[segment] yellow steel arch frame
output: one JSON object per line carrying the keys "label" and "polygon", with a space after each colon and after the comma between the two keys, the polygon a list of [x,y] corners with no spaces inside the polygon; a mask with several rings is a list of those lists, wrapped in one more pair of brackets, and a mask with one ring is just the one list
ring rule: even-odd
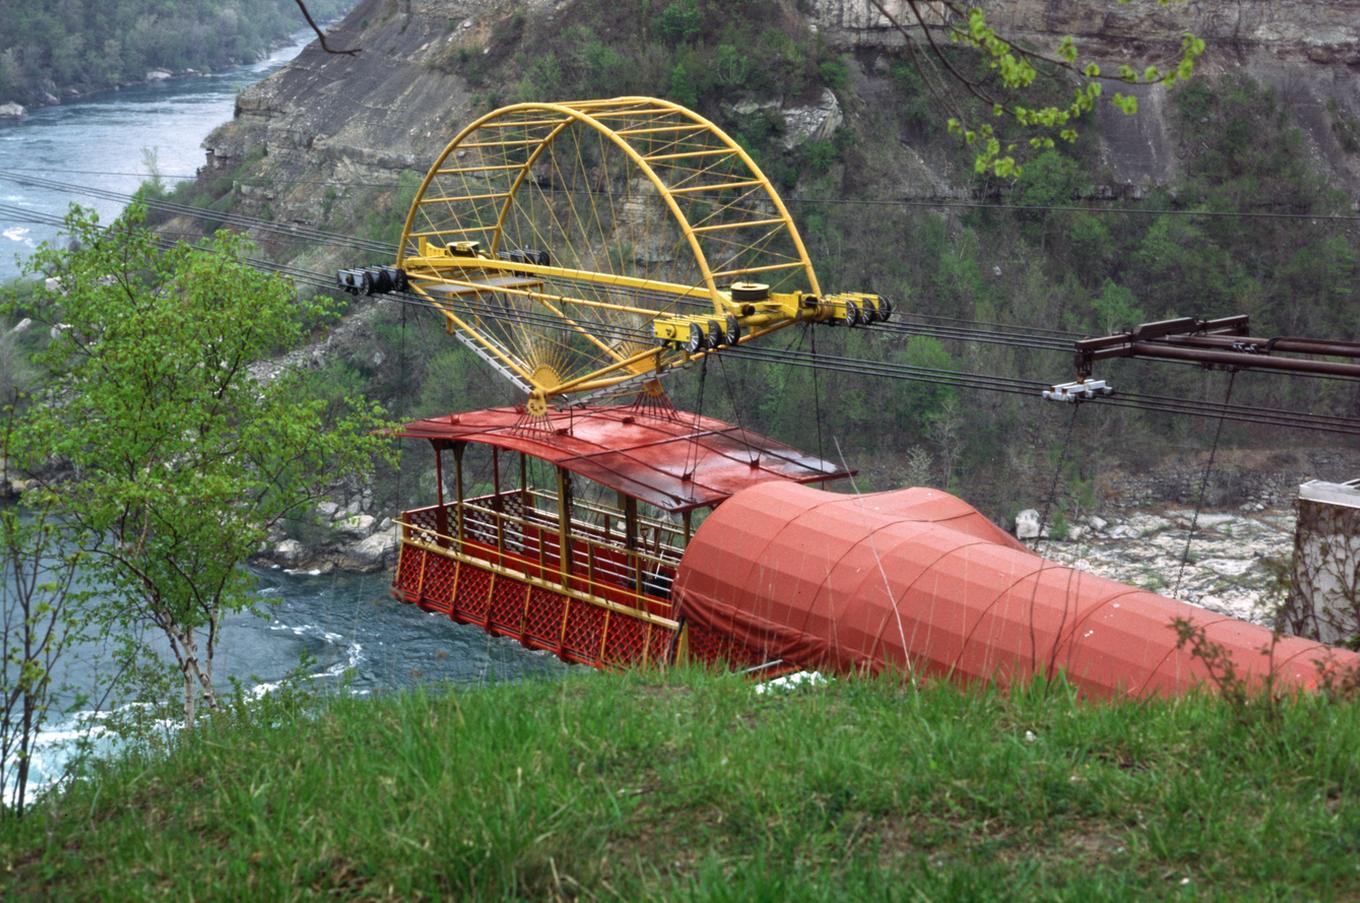
{"label": "yellow steel arch frame", "polygon": [[821,289],[801,236],[790,214],[778,193],[753,158],[720,127],[689,109],[665,100],[646,98],[631,98],[635,100],[646,100],[667,107],[713,132],[735,153],[752,174],[754,182],[763,188],[778,213],[777,218],[772,218],[770,222],[777,220],[783,222],[793,243],[804,262],[808,290],[815,295],[821,295]]}
{"label": "yellow steel arch frame", "polygon": [[[725,298],[719,294],[705,254],[695,238],[694,228],[677,205],[673,194],[642,154],[613,130],[586,111],[635,104],[650,104],[666,111],[684,116],[720,139],[727,151],[738,157],[752,174],[751,184],[762,188],[780,214],[776,220],[787,229],[801,256],[810,289],[814,294],[820,294],[815,274],[795,224],[775,189],[752,158],[716,124],[677,104],[647,97],[625,97],[607,101],[582,101],[563,103],[523,103],[506,106],[484,115],[463,129],[444,150],[424,178],[407,216],[399,249],[398,266],[404,263],[413,221],[430,183],[450,154],[456,151],[466,138],[488,124],[520,112],[558,114],[562,120],[544,120],[542,124],[552,124],[555,128],[537,146],[522,165],[501,206],[491,239],[493,254],[500,242],[502,227],[513,198],[538,157],[573,120],[588,125],[615,143],[648,178],[684,233],[703,274],[705,287],[714,303],[715,313],[725,313]],[[528,123],[514,123],[522,127]]]}
{"label": "yellow steel arch frame", "polygon": [[[397,256],[412,289],[442,308],[449,328],[473,342],[541,398],[595,390],[690,362],[722,345],[742,342],[799,320],[855,320],[856,306],[877,305],[875,296],[858,295],[824,299],[804,243],[782,199],[750,155],[711,121],[675,103],[643,96],[602,100],[514,104],[481,116],[458,133],[424,176],[405,221]],[[680,238],[670,247],[652,210],[657,201]],[[772,281],[802,278],[791,290],[769,290]],[[627,173],[610,170],[616,156]],[[634,184],[651,190],[635,197]],[[558,323],[554,336],[542,326]]]}

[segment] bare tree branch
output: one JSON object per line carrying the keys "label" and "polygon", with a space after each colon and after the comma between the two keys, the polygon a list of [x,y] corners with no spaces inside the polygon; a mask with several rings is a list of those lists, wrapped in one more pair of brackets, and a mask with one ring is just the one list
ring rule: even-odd
{"label": "bare tree branch", "polygon": [[305,4],[304,0],[294,0],[309,25],[317,35],[320,45],[324,52],[332,54],[356,56],[361,52],[361,48],[345,49],[333,49],[327,44],[326,35],[317,24]]}

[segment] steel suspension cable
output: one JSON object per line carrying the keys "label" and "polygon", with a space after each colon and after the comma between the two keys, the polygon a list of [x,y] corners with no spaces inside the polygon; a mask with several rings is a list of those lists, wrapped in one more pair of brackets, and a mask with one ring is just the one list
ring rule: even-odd
{"label": "steel suspension cable", "polygon": [[[819,354],[815,356],[795,349],[781,351],[742,345],[728,350],[756,360],[812,367],[838,372],[918,381],[1036,397],[1048,385],[1040,381],[986,374],[971,374],[948,370]],[[1166,396],[1125,393],[1098,399],[1102,404],[1194,416],[1215,415],[1239,422],[1318,430],[1349,435],[1360,435],[1360,420],[1335,416],[1254,406],[1226,405]],[[551,315],[520,312],[510,316],[489,303],[464,300],[470,311],[489,318],[521,322],[562,330],[571,328]],[[269,267],[308,280],[319,287],[333,290],[334,286],[321,274],[292,267],[274,267]],[[615,326],[600,331],[620,340],[650,341],[645,331]],[[438,304],[408,296],[396,300],[439,311]]]}
{"label": "steel suspension cable", "polygon": [[[141,202],[151,209],[197,219],[217,222],[344,247],[354,247],[390,257],[392,249],[389,244],[311,227],[277,223],[260,218],[236,213],[206,210],[161,199],[142,198]],[[1039,334],[1064,335],[1061,331],[1033,327],[991,323],[978,323],[991,329],[970,329],[965,326],[936,326],[931,334],[944,338],[1067,351],[1071,350],[1068,345],[1055,340],[1042,338]],[[124,202],[137,200],[132,194],[0,169],[0,176],[19,183]],[[598,286],[598,290],[612,295],[636,298],[654,298],[657,293],[620,286]],[[889,323],[879,324],[890,331],[910,332],[926,329],[924,325],[913,329],[906,324]],[[909,313],[908,316],[966,324],[970,321],[944,316]],[[698,307],[707,307],[708,301],[682,299],[680,303]],[[1033,337],[1030,342],[1023,338],[1027,334]],[[1075,338],[1077,333],[1065,333]]]}
{"label": "steel suspension cable", "polygon": [[[1222,431],[1224,419],[1220,417],[1217,423],[1209,457],[1202,478],[1195,510],[1187,536],[1180,562],[1176,584],[1172,594],[1173,599],[1178,597],[1193,538],[1196,532],[1198,520],[1204,503],[1208,481],[1212,471]],[[1225,406],[1231,399],[1238,370],[1231,370],[1225,396]]]}
{"label": "steel suspension cable", "polygon": [[1036,541],[1036,545],[1045,538],[1044,533],[1051,508],[1055,500],[1062,469],[1065,463],[1073,434],[1078,412],[1082,405],[1081,401],[1072,404],[1072,412],[1068,422],[1067,429],[1053,475],[1049,491],[1039,523],[1039,532]]}
{"label": "steel suspension cable", "polygon": [[[934,196],[904,196],[894,198],[788,197],[785,203],[809,206],[882,207],[986,209],[1037,212],[1077,212],[1102,215],[1182,216],[1199,218],[1282,219],[1348,222],[1360,222],[1360,215],[1340,213],[1309,213],[1290,210],[1196,210],[1170,207],[1154,208],[1083,206],[1076,204],[1017,204],[964,200],[956,197]],[[244,185],[275,187],[305,185],[336,188],[394,188],[400,184],[396,181],[374,182],[331,179],[289,179],[247,178],[234,181]],[[82,169],[65,170],[72,174],[150,179],[151,173]],[[158,178],[192,182],[200,178],[199,173],[156,173]],[[11,166],[5,173],[23,174],[49,171]],[[573,189],[572,193],[608,196],[608,192]],[[545,191],[564,191],[556,186],[546,186]]]}
{"label": "steel suspension cable", "polygon": [[[726,371],[724,356],[720,355],[717,358],[721,378],[738,427],[745,436],[746,433],[740,406],[736,398]],[[748,463],[755,465],[759,460],[759,452],[752,448],[751,450],[754,456]]]}
{"label": "steel suspension cable", "polygon": [[[822,415],[820,403],[820,392],[818,375],[819,371],[815,366],[812,370],[812,376],[814,400],[814,413],[816,426],[817,450],[819,459],[824,459],[824,453],[822,433]],[[816,332],[810,324],[806,324],[804,329],[810,331],[810,345],[811,357],[815,360],[817,355],[816,346]]]}
{"label": "steel suspension cable", "polygon": [[[813,358],[805,352],[737,346],[734,350],[754,360],[814,367],[841,372],[908,380],[1033,397],[1048,386],[1044,382],[987,374],[969,374],[946,370],[823,355]],[[1360,435],[1360,420],[1313,413],[1246,406],[1232,406],[1165,396],[1122,393],[1098,399],[1104,405],[1191,416],[1216,415],[1232,421],[1295,429],[1307,429],[1349,435]],[[519,312],[512,318],[488,302],[459,301],[481,316],[525,322],[561,330],[570,328],[552,315]],[[329,275],[257,258],[247,258],[249,262],[263,269],[283,274],[322,290],[336,291]],[[601,324],[601,332],[628,341],[650,341],[651,337],[643,331]],[[391,297],[399,303],[439,311],[440,306],[424,299],[407,295]],[[1,205],[0,210],[18,209],[28,215],[33,212]],[[47,216],[47,221],[60,221],[55,217]],[[35,220],[41,220],[43,215],[34,213]]]}
{"label": "steel suspension cable", "polygon": [[[976,374],[820,354],[814,357],[807,352],[759,348],[743,345],[727,350],[758,361],[813,367],[836,372],[918,381],[933,384],[985,390],[1036,398],[1049,384],[1040,381],[984,374]],[[1236,405],[1226,406],[1209,402],[1134,393],[1099,398],[1100,404],[1193,416],[1217,415],[1239,422],[1323,431],[1349,435],[1360,435],[1360,420],[1304,412]],[[564,330],[571,328],[550,315],[536,315],[521,311],[512,318],[488,304],[461,302],[480,315]],[[601,332],[622,340],[643,341],[650,339],[644,331],[615,327]],[[439,306],[422,299],[408,297],[396,300],[439,311]],[[314,286],[330,289],[334,288],[327,279],[315,273]]]}

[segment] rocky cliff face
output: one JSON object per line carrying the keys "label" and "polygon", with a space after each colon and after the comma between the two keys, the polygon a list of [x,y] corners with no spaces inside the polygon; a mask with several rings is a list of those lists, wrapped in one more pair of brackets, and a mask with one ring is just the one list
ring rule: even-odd
{"label": "rocky cliff face", "polygon": [[[1229,51],[1238,58],[1262,54],[1276,59],[1360,65],[1360,3],[1355,0],[1183,0],[1164,5],[1148,0],[1120,4],[1098,0],[980,0],[991,21],[1001,32],[1042,45],[1069,34],[1104,59],[1137,58],[1177,44],[1187,30],[1204,39],[1216,51]],[[828,35],[844,45],[895,47],[903,40],[886,18],[865,0],[811,0],[811,17]],[[905,0],[884,0],[883,5],[898,22],[910,26],[914,19]],[[928,9],[941,4],[917,4]]]}
{"label": "rocky cliff face", "polygon": [[[206,143],[208,171],[220,173],[264,154],[250,175],[263,186],[240,186],[242,212],[267,211],[277,219],[317,224],[334,205],[371,206],[373,188],[394,184],[402,170],[422,171],[447,141],[477,112],[473,89],[459,72],[493,64],[510,53],[526,18],[556,29],[569,25],[580,0],[364,0],[335,31],[335,44],[364,48],[358,57],[324,55],[314,44],[283,71],[241,94],[234,120],[216,131]],[[1241,71],[1277,90],[1304,134],[1317,164],[1352,195],[1360,188],[1360,155],[1346,152],[1334,127],[1339,116],[1360,120],[1360,0],[1193,0],[1161,6],[1148,0],[1125,5],[1087,0],[991,0],[985,5],[998,27],[1045,47],[1067,34],[1076,35],[1082,51],[1107,62],[1165,59],[1187,30],[1204,37],[1209,46],[1200,71],[1210,79]],[[818,135],[828,120],[868,121],[891,61],[900,57],[901,35],[865,0],[811,0],[803,5],[808,26],[854,58],[854,75],[835,98],[783,100],[786,117],[797,121],[793,136]],[[1141,113],[1132,119],[1105,110],[1096,121],[1107,193],[1135,193],[1175,178],[1184,146],[1169,132],[1165,91],[1141,90]],[[903,194],[946,196],[966,193],[966,176],[926,149],[902,144],[884,170],[891,178],[858,187],[885,196]],[[911,19],[902,0],[888,0],[900,22]],[[335,183],[327,199],[318,182]]]}
{"label": "rocky cliff face", "polygon": [[[1341,145],[1333,125],[1338,117],[1360,117],[1360,91],[1355,80],[1360,71],[1360,0],[1185,0],[1164,6],[1149,0],[1118,4],[1110,0],[985,0],[981,4],[999,31],[1040,48],[1053,48],[1063,35],[1073,35],[1083,55],[1107,63],[1129,62],[1134,65],[1173,57],[1183,35],[1188,32],[1205,40],[1208,48],[1199,68],[1200,76],[1215,80],[1234,73],[1245,74],[1279,92],[1306,137],[1314,160],[1353,193],[1360,184],[1360,160]],[[1138,189],[1165,183],[1178,174],[1176,143],[1169,131],[1166,91],[1139,87],[1140,115],[1130,118],[1101,106],[1097,120],[1102,159],[1109,167],[1111,186]],[[893,51],[904,43],[900,32],[865,0],[811,0],[812,19],[826,37],[847,49]],[[885,0],[884,7],[914,34],[920,33],[904,0]]]}

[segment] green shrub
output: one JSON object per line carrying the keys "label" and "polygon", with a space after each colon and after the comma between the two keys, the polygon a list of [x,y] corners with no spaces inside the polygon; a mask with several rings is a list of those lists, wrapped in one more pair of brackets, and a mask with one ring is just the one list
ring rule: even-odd
{"label": "green shrub", "polygon": [[661,12],[658,22],[658,29],[661,36],[666,42],[672,45],[691,43],[700,36],[703,23],[703,13],[697,0],[676,0],[667,5]]}

